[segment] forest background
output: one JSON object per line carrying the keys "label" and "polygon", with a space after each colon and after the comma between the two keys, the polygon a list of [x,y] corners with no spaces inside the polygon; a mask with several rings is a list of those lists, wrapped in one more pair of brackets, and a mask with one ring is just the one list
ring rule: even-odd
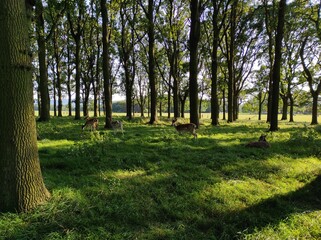
{"label": "forest background", "polygon": [[[81,111],[85,117],[90,109],[95,117],[105,113],[110,119],[113,111],[123,111],[130,120],[136,111],[141,116],[149,115],[152,124],[157,118],[156,112],[161,116],[183,117],[192,108],[192,122],[195,114],[199,118],[201,112],[211,112],[212,125],[217,125],[220,112],[222,119],[232,122],[238,119],[239,112],[257,113],[260,120],[262,113],[267,114],[267,121],[270,122],[273,82],[273,69],[279,5],[276,1],[235,1],[229,0],[196,2],[196,21],[191,15],[192,1],[117,1],[77,0],[69,1],[50,0],[37,1],[33,35],[34,43],[34,78],[35,104],[40,116],[39,120],[47,121],[50,117],[49,111],[53,110],[54,116],[62,116],[63,109],[79,120]],[[290,1],[286,7],[282,51],[282,61],[280,73],[279,103],[282,120],[294,121],[294,113],[312,114],[311,124],[318,124],[317,116],[319,96],[321,90],[320,69],[320,3],[313,1]],[[197,60],[196,62],[197,78],[191,82],[190,51],[196,47]],[[112,98],[113,94],[121,95],[123,102],[115,103]],[[195,23],[197,35],[192,36],[190,30]]]}

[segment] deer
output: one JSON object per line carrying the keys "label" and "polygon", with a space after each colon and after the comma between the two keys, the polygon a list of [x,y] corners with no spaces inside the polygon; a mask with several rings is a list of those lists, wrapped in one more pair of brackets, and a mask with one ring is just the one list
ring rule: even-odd
{"label": "deer", "polygon": [[116,131],[120,130],[123,135],[123,125],[122,121],[118,120],[112,121],[108,118],[114,131],[115,134],[116,132]]}
{"label": "deer", "polygon": [[91,131],[96,130],[97,130],[98,126],[98,119],[96,118],[92,118],[86,117],[86,119],[85,117],[86,121],[84,125],[82,125],[82,129],[83,131],[86,127],[90,127],[90,129]]}
{"label": "deer", "polygon": [[193,123],[181,124],[177,124],[177,120],[176,118],[172,120],[172,125],[170,126],[174,126],[176,130],[177,130],[179,134],[182,134],[183,132],[187,132],[193,135],[195,140],[197,138],[196,129],[196,125]]}
{"label": "deer", "polygon": [[270,146],[271,145],[267,142],[266,137],[266,135],[263,135],[263,134],[259,137],[258,141],[254,142],[251,142],[245,145],[247,147],[262,148],[269,148]]}

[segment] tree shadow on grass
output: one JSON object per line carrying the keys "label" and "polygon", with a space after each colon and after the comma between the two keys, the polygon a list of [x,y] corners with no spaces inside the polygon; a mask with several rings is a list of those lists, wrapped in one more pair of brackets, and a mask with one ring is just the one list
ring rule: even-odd
{"label": "tree shadow on grass", "polygon": [[[292,214],[321,210],[321,176],[318,176],[317,178],[300,189],[285,195],[280,195],[263,201],[257,204],[243,210],[230,213],[225,213],[221,216],[222,224],[218,224],[215,220],[212,225],[210,222],[199,226],[200,230],[205,231],[213,231],[214,235],[219,239],[224,238],[224,236],[229,236],[229,238],[238,238],[240,233],[252,234],[255,231],[259,231],[266,226],[277,225],[280,221],[284,220]],[[214,212],[211,218],[216,217]]]}

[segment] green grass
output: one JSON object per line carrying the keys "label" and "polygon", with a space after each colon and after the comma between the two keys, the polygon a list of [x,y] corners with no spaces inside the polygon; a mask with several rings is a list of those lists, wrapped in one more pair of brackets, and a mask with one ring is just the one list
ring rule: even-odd
{"label": "green grass", "polygon": [[67,117],[51,119],[49,123],[37,123],[38,132],[42,139],[38,142],[40,159],[45,183],[52,195],[50,201],[28,213],[15,214],[7,213],[0,215],[0,239],[156,239],[321,239],[321,127],[311,127],[306,119],[296,123],[280,122],[280,131],[266,134],[271,145],[270,149],[253,149],[243,147],[247,142],[254,141],[269,128],[264,121],[249,120],[245,114],[240,120],[232,124],[223,123],[218,127],[211,126],[208,118],[204,119],[198,133],[197,141],[188,135],[178,135],[168,119],[163,119],[156,125],[152,126],[145,124],[149,119],[136,118],[131,122],[127,122],[124,117],[119,116],[124,122],[124,135],[103,129],[103,123],[97,132],[81,131],[82,121],[76,121]]}

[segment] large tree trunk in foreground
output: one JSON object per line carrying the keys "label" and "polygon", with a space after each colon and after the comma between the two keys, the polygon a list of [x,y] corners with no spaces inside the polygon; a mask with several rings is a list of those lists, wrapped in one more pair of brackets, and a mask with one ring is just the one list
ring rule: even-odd
{"label": "large tree trunk in foreground", "polygon": [[2,0],[2,6],[0,9],[0,43],[0,107],[1,111],[0,126],[1,139],[0,146],[0,212],[15,211],[28,211],[44,201],[49,197],[49,193],[44,185],[40,167],[38,155],[35,119],[33,105],[33,98],[31,58],[29,53],[28,24],[26,10],[25,1],[15,0]]}

